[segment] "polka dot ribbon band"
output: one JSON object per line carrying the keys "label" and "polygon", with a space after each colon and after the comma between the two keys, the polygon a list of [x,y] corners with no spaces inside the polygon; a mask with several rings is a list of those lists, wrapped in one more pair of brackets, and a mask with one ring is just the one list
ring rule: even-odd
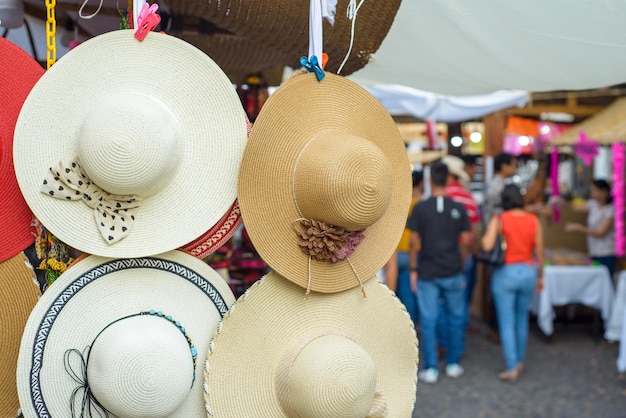
{"label": "polka dot ribbon band", "polygon": [[77,159],[68,164],[61,162],[50,169],[43,182],[41,192],[58,199],[70,201],[81,200],[89,207],[94,209],[94,216],[101,235],[107,244],[111,245],[123,239],[129,234],[135,219],[135,215],[139,208],[140,198],[133,196],[113,195],[108,193],[92,182],[83,171]]}

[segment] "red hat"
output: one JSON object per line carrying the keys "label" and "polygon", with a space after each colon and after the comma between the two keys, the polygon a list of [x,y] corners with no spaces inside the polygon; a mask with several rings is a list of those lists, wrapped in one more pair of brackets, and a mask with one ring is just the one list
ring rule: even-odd
{"label": "red hat", "polygon": [[33,215],[26,203],[18,186],[13,164],[13,138],[15,125],[21,108],[30,91],[44,72],[43,68],[32,58],[20,48],[4,38],[0,38],[0,98],[0,154],[0,209],[0,263],[16,255],[34,242]]}

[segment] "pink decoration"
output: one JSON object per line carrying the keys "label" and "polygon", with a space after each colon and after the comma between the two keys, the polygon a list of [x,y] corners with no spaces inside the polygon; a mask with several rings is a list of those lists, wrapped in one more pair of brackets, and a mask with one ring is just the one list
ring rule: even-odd
{"label": "pink decoration", "polygon": [[440,149],[439,143],[439,139],[436,127],[436,122],[433,120],[426,120],[426,135],[428,139],[429,149],[436,150]]}
{"label": "pink decoration", "polygon": [[159,7],[156,3],[150,6],[146,3],[144,3],[139,13],[137,20],[138,25],[135,34],[135,36],[138,40],[143,41],[147,35],[147,33],[155,29],[159,24],[161,20],[160,16],[156,13]]}
{"label": "pink decoration", "polygon": [[579,141],[574,144],[574,149],[577,156],[581,158],[586,166],[590,166],[593,162],[593,158],[598,155],[599,151],[599,144],[594,141],[589,139],[584,131],[580,131],[579,136]]}
{"label": "pink decoration", "polygon": [[539,135],[538,136],[539,141],[543,146],[547,146],[549,141],[561,135],[565,132],[574,126],[571,124],[559,124],[551,122],[544,122],[542,121],[537,123]]}
{"label": "pink decoration", "polygon": [[622,256],[626,254],[624,223],[624,203],[625,185],[623,177],[626,147],[625,143],[614,143],[612,146],[613,172],[612,191],[614,211],[615,250],[616,256]]}
{"label": "pink decoration", "polygon": [[[560,195],[559,188],[559,180],[558,169],[559,161],[558,148],[554,146],[551,155],[551,170],[550,170],[552,189],[552,196],[557,197]],[[560,217],[560,211],[558,205],[553,205],[554,221],[559,223]]]}
{"label": "pink decoration", "polygon": [[353,253],[356,249],[358,245],[362,242],[365,237],[364,230],[357,230],[359,231],[354,231],[347,234],[345,243],[336,256],[331,259],[332,263],[345,259]]}

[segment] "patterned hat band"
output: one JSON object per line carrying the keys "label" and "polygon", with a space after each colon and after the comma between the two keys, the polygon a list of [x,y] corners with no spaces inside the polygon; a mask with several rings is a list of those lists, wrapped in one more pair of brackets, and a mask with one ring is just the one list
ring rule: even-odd
{"label": "patterned hat band", "polygon": [[69,163],[61,162],[55,166],[50,168],[41,187],[41,192],[55,198],[70,201],[82,200],[86,205],[94,210],[94,217],[98,228],[102,237],[107,244],[115,244],[130,234],[141,199],[136,196],[113,195],[108,193],[91,181],[82,168],[77,157]]}
{"label": "patterned hat band", "polygon": [[[70,376],[78,385],[72,392],[70,399],[70,404],[71,414],[73,418],[85,417],[108,417],[110,413],[104,405],[108,403],[104,399],[99,400],[93,377],[91,383],[88,375],[88,371],[91,357],[94,351],[94,346],[99,337],[113,326],[124,320],[135,317],[143,316],[147,316],[165,319],[174,325],[184,337],[189,349],[192,359],[193,369],[191,384],[192,388],[195,380],[195,371],[198,352],[191,339],[188,335],[184,326],[169,315],[165,314],[160,311],[151,310],[137,313],[120,318],[106,325],[96,336],[91,344],[85,348],[83,352],[75,348],[66,350],[64,354],[64,366],[66,371]],[[114,351],[115,349],[107,346],[104,350],[109,351]],[[157,331],[162,334],[163,329]]]}

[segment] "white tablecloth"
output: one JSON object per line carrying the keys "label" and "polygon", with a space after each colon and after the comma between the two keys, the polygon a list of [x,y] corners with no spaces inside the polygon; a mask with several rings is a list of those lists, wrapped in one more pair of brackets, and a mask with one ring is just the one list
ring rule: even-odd
{"label": "white tablecloth", "polygon": [[600,310],[602,318],[606,324],[610,316],[614,295],[613,287],[608,269],[604,266],[545,266],[544,271],[544,289],[532,303],[531,310],[536,314],[539,328],[547,335],[553,335],[553,320],[555,316],[553,307],[576,303],[582,304]]}
{"label": "white tablecloth", "polygon": [[618,276],[615,298],[610,317],[606,328],[604,338],[612,342],[617,341],[622,341],[623,330],[622,329],[623,317],[626,304],[626,270],[621,272]]}

